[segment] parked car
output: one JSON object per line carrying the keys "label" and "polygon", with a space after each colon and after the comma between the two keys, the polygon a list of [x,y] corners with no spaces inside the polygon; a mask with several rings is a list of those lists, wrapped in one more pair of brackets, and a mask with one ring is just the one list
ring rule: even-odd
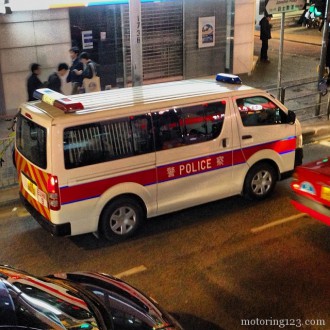
{"label": "parked car", "polygon": [[291,187],[293,192],[291,203],[300,211],[308,214],[312,217],[330,226],[330,159],[328,158],[318,160],[297,167],[293,175],[294,179],[291,183]]}
{"label": "parked car", "polygon": [[92,272],[78,272],[57,274],[40,277],[34,276],[26,272],[7,266],[0,266],[0,328],[13,329],[22,327],[26,329],[84,329],[91,330],[102,329],[106,330],[153,329],[182,329],[178,322],[168,313],[164,310],[153,300],[134,287],[119,279],[107,274]]}

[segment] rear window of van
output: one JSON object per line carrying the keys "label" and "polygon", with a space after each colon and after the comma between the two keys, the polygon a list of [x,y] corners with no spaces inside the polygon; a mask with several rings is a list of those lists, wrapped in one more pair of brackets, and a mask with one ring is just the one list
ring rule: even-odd
{"label": "rear window of van", "polygon": [[17,148],[22,155],[31,162],[35,165],[45,170],[47,166],[46,139],[46,128],[39,125],[25,117],[19,114],[17,122],[16,135],[16,144]]}

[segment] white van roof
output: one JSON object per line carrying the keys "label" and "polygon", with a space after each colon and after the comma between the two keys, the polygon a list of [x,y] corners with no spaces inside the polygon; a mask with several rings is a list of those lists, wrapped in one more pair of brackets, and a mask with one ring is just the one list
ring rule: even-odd
{"label": "white van roof", "polygon": [[205,96],[209,96],[206,101],[216,101],[223,97],[227,97],[235,92],[235,95],[257,89],[244,85],[218,82],[212,79],[193,79],[191,80],[186,80],[154,84],[135,87],[122,88],[98,92],[73,95],[67,96],[74,102],[81,103],[84,109],[73,112],[67,113],[42,101],[36,101],[25,104],[26,109],[34,106],[36,114],[42,115],[43,114],[59,121],[67,120],[67,117],[81,115],[93,115],[93,118],[98,117],[104,117],[104,111],[111,110],[111,115],[117,116],[117,109],[122,116],[126,113],[131,115],[143,112],[145,112],[200,102],[205,102]]}
{"label": "white van roof", "polygon": [[177,103],[177,100],[183,101],[195,98],[203,97],[206,95],[218,95],[235,91],[252,89],[253,88],[243,85],[235,85],[216,82],[215,80],[207,79],[203,80],[187,80],[163,83],[118,89],[108,91],[93,93],[93,97],[89,94],[81,94],[70,96],[73,100],[83,103],[85,110],[82,111],[91,111],[101,109],[105,109],[136,106],[144,104],[151,104],[169,102]]}

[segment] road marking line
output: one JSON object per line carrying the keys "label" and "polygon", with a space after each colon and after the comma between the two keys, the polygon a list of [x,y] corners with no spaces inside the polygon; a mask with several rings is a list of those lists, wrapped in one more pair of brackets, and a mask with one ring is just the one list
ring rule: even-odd
{"label": "road marking line", "polygon": [[252,228],[251,231],[252,233],[256,233],[267,229],[281,224],[296,220],[297,219],[304,217],[306,214],[304,213],[300,213],[283,219],[277,220],[261,226],[259,227]]}
{"label": "road marking line", "polygon": [[128,270],[115,275],[114,276],[118,278],[121,278],[126,276],[130,276],[146,270],[148,269],[143,265],[140,266],[138,266]]}
{"label": "road marking line", "polygon": [[30,216],[30,214],[25,208],[21,207],[17,207],[13,208],[12,212],[16,212],[17,216],[21,218],[21,217],[25,217]]}
{"label": "road marking line", "polygon": [[318,143],[325,146],[330,146],[330,141],[325,141],[323,140]]}

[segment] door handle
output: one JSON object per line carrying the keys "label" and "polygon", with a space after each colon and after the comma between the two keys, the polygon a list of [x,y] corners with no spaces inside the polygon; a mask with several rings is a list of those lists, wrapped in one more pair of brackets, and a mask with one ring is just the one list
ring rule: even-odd
{"label": "door handle", "polygon": [[252,135],[244,135],[243,134],[242,139],[248,139],[252,138]]}
{"label": "door handle", "polygon": [[225,138],[223,139],[222,140],[222,147],[225,148],[227,147],[227,139]]}

